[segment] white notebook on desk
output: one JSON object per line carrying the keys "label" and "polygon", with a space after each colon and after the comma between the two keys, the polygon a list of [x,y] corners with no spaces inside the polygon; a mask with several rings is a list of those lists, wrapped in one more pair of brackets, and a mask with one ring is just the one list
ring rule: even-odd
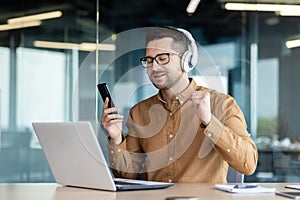
{"label": "white notebook on desk", "polygon": [[226,184],[215,184],[215,189],[221,190],[227,192],[233,193],[248,194],[266,193],[275,193],[276,189],[274,188],[270,188],[259,186],[252,184],[243,184],[243,186],[241,187],[235,187],[238,185]]}

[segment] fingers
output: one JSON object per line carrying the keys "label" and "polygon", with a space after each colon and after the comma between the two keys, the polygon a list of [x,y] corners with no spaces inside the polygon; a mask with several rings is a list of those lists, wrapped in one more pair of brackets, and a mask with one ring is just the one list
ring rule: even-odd
{"label": "fingers", "polygon": [[204,101],[210,100],[210,93],[206,91],[194,91],[191,96],[190,98],[193,102],[198,103],[200,103]]}
{"label": "fingers", "polygon": [[103,111],[108,108],[109,99],[110,98],[106,97],[103,105],[102,110]]}
{"label": "fingers", "polygon": [[102,119],[106,117],[108,115],[112,113],[117,114],[118,110],[116,107],[110,108],[108,108],[109,99],[107,96],[106,98],[103,105],[102,109],[102,113],[101,122],[102,120]]}
{"label": "fingers", "polygon": [[107,97],[104,102],[102,110],[101,122],[104,127],[106,128],[111,126],[111,125],[119,123],[123,121],[124,116],[117,113],[118,111],[117,107],[109,108],[108,107],[109,98]]}
{"label": "fingers", "polygon": [[106,116],[102,118],[101,117],[102,123],[106,123],[110,122],[110,123],[114,122],[118,123],[117,122],[123,121],[124,116],[119,114],[106,114],[108,115],[104,115]]}
{"label": "fingers", "polygon": [[121,132],[119,130],[123,129],[122,128],[122,124],[124,117],[123,115],[115,114],[107,114],[101,118],[101,122],[103,126],[108,132],[110,136],[117,134],[117,132]]}
{"label": "fingers", "polygon": [[109,108],[111,109],[106,109],[104,110],[101,118],[101,122],[104,126],[105,128],[105,124],[110,123],[115,123],[122,122],[124,118],[124,116],[116,113],[114,112],[118,110],[115,108]]}
{"label": "fingers", "polygon": [[210,93],[206,91],[194,91],[191,96],[190,98],[192,101],[193,102],[196,113],[201,121],[202,122],[205,124],[207,124],[210,122],[211,118],[211,114],[210,99]]}

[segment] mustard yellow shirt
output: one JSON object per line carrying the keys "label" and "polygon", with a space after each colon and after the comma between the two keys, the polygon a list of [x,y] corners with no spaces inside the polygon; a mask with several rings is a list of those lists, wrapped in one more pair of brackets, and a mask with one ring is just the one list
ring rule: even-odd
{"label": "mustard yellow shirt", "polygon": [[[136,178],[140,175],[142,179],[157,181],[170,182],[193,182],[226,183],[226,178],[229,165],[244,174],[249,175],[255,171],[257,163],[258,154],[257,149],[247,130],[247,126],[242,111],[232,97],[201,86],[197,86],[194,80],[191,80],[190,86],[172,100],[171,108],[167,108],[166,102],[164,102],[159,93],[135,105],[130,111],[127,123],[128,133],[121,144],[117,146],[113,146],[108,143],[109,157],[114,174],[118,177],[129,178]],[[205,90],[210,92],[212,118],[207,127],[200,126],[200,121],[195,112],[193,103],[189,98],[194,90]]]}

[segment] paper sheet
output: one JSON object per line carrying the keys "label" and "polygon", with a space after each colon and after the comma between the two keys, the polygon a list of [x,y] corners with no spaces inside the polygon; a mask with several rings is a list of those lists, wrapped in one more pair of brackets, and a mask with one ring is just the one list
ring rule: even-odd
{"label": "paper sheet", "polygon": [[[263,193],[275,193],[276,189],[274,188],[268,188],[260,186],[248,188],[234,188],[235,185],[225,184],[215,184],[215,189],[216,189],[232,193],[252,194]],[[251,185],[250,183],[249,185]]]}

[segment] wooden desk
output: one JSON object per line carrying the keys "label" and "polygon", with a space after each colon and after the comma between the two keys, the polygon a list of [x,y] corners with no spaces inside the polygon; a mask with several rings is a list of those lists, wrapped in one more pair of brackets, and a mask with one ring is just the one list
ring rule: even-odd
{"label": "wooden desk", "polygon": [[[201,200],[216,200],[220,199],[225,200],[262,200],[260,199],[269,200],[275,200],[279,199],[284,200],[288,199],[277,195],[272,193],[268,194],[255,194],[251,195],[239,194],[233,194],[220,191],[214,189],[212,184],[190,183],[180,183],[166,189],[152,190],[145,190],[125,192],[112,192],[79,188],[69,187],[65,187],[55,184],[39,184],[24,183],[20,184],[0,184],[0,199],[3,200],[163,200],[167,197],[172,196],[197,196]],[[258,185],[269,187],[274,187],[278,190],[290,190],[283,187],[288,183],[259,183]]]}

